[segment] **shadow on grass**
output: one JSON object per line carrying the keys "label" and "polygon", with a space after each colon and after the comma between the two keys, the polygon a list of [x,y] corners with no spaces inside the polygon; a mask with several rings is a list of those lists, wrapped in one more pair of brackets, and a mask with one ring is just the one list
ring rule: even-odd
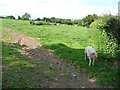
{"label": "shadow on grass", "polygon": [[50,46],[42,46],[48,49],[54,50],[52,51],[61,58],[62,58],[67,61],[70,61],[70,59],[72,63],[73,62],[77,64],[84,62],[84,49],[73,49],[61,43],[57,44],[53,44]]}
{"label": "shadow on grass", "polygon": [[[55,71],[50,69],[49,67],[49,63],[45,62],[46,66],[46,67],[45,69],[44,66],[43,62],[39,62],[34,60],[32,60],[27,56],[24,54],[20,52],[21,46],[15,43],[8,43],[2,42],[2,88],[40,88],[42,84],[50,79],[52,79],[52,78],[56,72]],[[42,69],[44,68],[44,70]]]}
{"label": "shadow on grass", "polygon": [[111,61],[110,62],[108,61],[102,60],[102,57],[100,61],[99,59],[95,62],[95,66],[93,66],[89,67],[88,65],[88,61],[85,61],[84,58],[84,49],[77,49],[71,48],[61,43],[57,43],[59,44],[54,44],[47,46],[42,46],[48,49],[54,50],[52,51],[58,56],[64,60],[69,61],[70,61],[76,64],[84,71],[89,74],[90,77],[97,77],[99,83],[104,86],[108,87],[112,87],[110,86],[117,88],[119,85],[118,70],[114,68]]}

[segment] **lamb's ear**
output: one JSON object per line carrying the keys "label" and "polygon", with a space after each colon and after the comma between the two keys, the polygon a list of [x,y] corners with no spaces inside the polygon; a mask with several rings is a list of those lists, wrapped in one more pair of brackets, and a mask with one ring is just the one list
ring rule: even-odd
{"label": "lamb's ear", "polygon": [[88,51],[90,52],[89,49]]}

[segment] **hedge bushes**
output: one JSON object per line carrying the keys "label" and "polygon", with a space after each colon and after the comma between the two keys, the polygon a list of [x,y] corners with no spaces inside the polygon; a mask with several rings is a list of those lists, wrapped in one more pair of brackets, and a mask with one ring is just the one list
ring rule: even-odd
{"label": "hedge bushes", "polygon": [[119,55],[120,57],[120,16],[106,15],[105,15],[100,17],[92,23],[91,22],[90,27],[95,28],[97,28],[103,31],[104,32],[106,32],[109,37],[109,40],[112,44],[113,40],[115,44],[116,42],[117,46],[115,49],[115,54],[116,52],[115,57],[120,59]]}
{"label": "hedge bushes", "polygon": [[118,16],[107,15],[100,17],[92,23],[91,23],[90,27],[95,27],[99,29],[104,30],[107,32],[108,36],[110,36],[110,38],[112,38],[116,39],[119,44],[120,44],[120,17]]}
{"label": "hedge bushes", "polygon": [[91,15],[89,15],[83,18],[81,22],[81,25],[85,27],[90,27],[90,25],[93,21],[94,23],[94,19],[95,20],[99,17],[95,14]]}

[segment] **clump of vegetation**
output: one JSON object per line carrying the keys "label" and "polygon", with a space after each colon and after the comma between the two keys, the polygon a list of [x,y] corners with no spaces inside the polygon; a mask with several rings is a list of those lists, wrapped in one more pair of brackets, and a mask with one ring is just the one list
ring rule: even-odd
{"label": "clump of vegetation", "polygon": [[82,26],[89,27],[89,26],[93,21],[94,23],[94,19],[95,20],[99,17],[95,14],[91,15],[89,15],[83,18],[82,21]]}
{"label": "clump of vegetation", "polygon": [[49,18],[45,17],[41,19],[39,18],[32,20],[30,20],[30,24],[37,25],[60,25],[58,24],[71,25],[78,24],[78,22],[74,23],[75,22],[70,19],[66,19],[56,18],[55,17]]}
{"label": "clump of vegetation", "polygon": [[14,19],[16,18],[12,15],[10,16],[0,16],[0,18],[7,19]]}
{"label": "clump of vegetation", "polygon": [[21,19],[22,17],[22,20],[29,20],[31,17],[29,13],[24,13],[26,14],[22,15]]}
{"label": "clump of vegetation", "polygon": [[[105,15],[98,18],[98,19],[93,22],[90,26],[90,27],[94,28],[92,27],[100,29],[103,33],[106,33],[109,38],[108,42],[109,40],[109,44],[106,46],[114,47],[114,49],[115,57],[119,59],[120,51],[120,47],[119,49],[120,45],[120,17],[118,16],[109,15]],[[116,47],[112,46],[112,45],[116,43]],[[110,52],[113,53],[113,51]],[[108,49],[107,47],[106,49]]]}
{"label": "clump of vegetation", "polygon": [[120,29],[119,31],[120,27],[119,29],[120,25],[120,17],[119,16],[105,15],[100,17],[91,24],[90,27],[95,27],[99,29],[102,29],[106,31],[108,35],[112,37],[112,36],[117,39],[118,39],[119,42],[120,38]]}

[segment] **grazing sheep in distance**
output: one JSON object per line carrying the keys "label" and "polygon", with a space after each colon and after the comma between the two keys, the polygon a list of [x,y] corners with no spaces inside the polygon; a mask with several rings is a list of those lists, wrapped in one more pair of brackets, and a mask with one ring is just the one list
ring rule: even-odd
{"label": "grazing sheep in distance", "polygon": [[85,49],[84,53],[85,57],[85,61],[87,56],[89,60],[89,66],[91,66],[91,63],[94,67],[94,63],[97,58],[97,53],[93,47],[91,46],[87,46]]}

